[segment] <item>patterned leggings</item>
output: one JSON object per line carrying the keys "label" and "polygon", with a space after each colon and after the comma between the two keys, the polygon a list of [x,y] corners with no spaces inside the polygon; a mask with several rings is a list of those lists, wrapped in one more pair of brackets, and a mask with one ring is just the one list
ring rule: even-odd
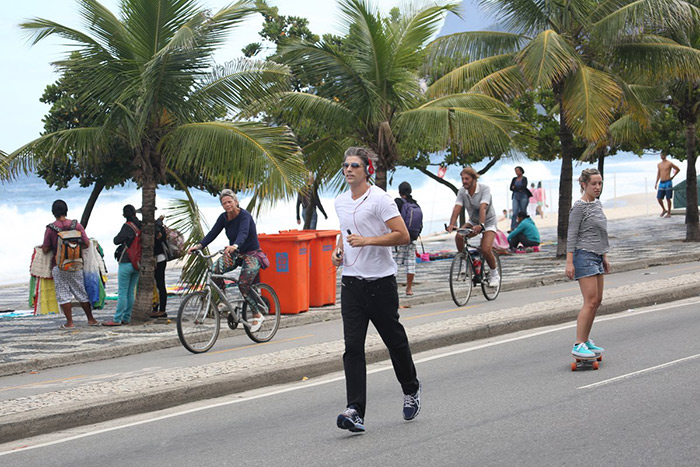
{"label": "patterned leggings", "polygon": [[[230,254],[226,252],[216,262],[214,266],[214,274],[221,274],[228,272],[234,269],[242,262],[242,267],[238,282],[239,289],[246,302],[251,306],[253,311],[257,313],[260,308],[256,300],[260,300],[257,293],[252,293],[253,297],[249,295],[252,285],[257,277],[261,268],[260,262],[256,256],[246,255],[236,253]],[[218,286],[223,290],[224,284],[222,279],[214,279]]]}

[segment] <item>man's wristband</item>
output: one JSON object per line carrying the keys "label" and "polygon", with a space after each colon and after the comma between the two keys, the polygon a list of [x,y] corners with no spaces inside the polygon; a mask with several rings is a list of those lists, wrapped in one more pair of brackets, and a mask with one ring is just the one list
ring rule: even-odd
{"label": "man's wristband", "polygon": [[483,232],[485,229],[485,228],[484,224],[479,224]]}

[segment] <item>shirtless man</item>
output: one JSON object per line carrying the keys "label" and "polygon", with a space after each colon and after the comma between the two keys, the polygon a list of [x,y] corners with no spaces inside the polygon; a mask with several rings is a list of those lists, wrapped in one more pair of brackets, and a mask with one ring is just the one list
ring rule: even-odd
{"label": "shirtless man", "polygon": [[[672,184],[672,179],[681,171],[678,167],[670,161],[667,160],[667,155],[665,151],[662,151],[660,155],[661,161],[657,166],[657,174],[655,186],[655,189],[658,189],[657,194],[657,200],[662,209],[661,217],[671,218],[671,214]],[[667,210],[664,206],[663,199],[665,196],[667,203]],[[674,173],[671,175],[672,169]]]}

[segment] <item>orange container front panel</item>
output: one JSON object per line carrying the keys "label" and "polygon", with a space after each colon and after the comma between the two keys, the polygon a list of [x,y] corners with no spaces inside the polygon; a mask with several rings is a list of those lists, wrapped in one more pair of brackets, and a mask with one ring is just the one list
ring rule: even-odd
{"label": "orange container front panel", "polygon": [[274,288],[280,300],[281,314],[294,314],[309,310],[309,260],[310,256],[309,245],[314,236],[308,234],[288,235],[271,235],[262,234],[258,236],[261,248],[266,254],[270,262],[270,267],[259,272],[261,281],[270,285]]}
{"label": "orange container front panel", "polygon": [[310,296],[310,306],[318,306],[331,305],[336,303],[336,274],[337,268],[332,265],[332,256],[336,247],[336,235],[341,232],[331,230],[329,231],[317,231],[316,239],[311,242],[311,266],[310,281],[311,285]]}

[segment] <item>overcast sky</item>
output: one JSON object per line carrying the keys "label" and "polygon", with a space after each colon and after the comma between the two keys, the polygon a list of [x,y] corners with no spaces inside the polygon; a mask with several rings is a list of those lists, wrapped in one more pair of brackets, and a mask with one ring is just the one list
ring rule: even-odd
{"label": "overcast sky", "polygon": [[[76,0],[3,0],[2,13],[0,17],[0,62],[3,66],[0,85],[0,149],[10,152],[37,137],[43,126],[41,120],[48,110],[48,106],[38,101],[45,87],[58,78],[50,63],[63,57],[67,49],[66,42],[56,38],[49,38],[31,47],[18,24],[31,18],[40,17],[83,30],[78,14]],[[308,18],[312,32],[321,35],[328,32],[337,32],[338,16],[336,2],[332,0],[270,0],[270,4],[278,7],[281,15],[294,15]],[[257,15],[234,31],[227,44],[215,57],[218,64],[242,56],[240,49],[248,43],[259,41],[258,32],[262,23],[261,15]],[[400,6],[407,2],[396,0],[375,0],[385,13],[394,6]],[[200,0],[205,7],[217,9],[230,4],[232,0]],[[113,11],[117,11],[118,0],[103,0],[103,4]]]}

